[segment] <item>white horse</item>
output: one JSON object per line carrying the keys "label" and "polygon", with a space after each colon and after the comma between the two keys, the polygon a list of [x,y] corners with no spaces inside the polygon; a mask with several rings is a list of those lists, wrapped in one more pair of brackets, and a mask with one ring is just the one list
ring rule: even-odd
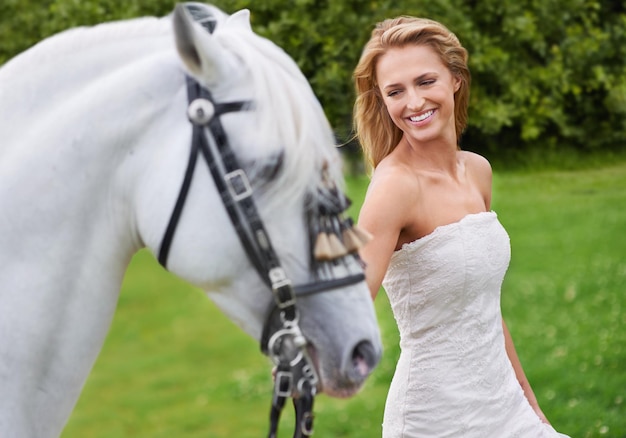
{"label": "white horse", "polygon": [[[253,107],[220,116],[227,140],[249,178],[259,215],[288,279],[297,285],[320,281],[312,264],[311,224],[335,187],[341,187],[340,161],[329,125],[310,87],[293,61],[280,48],[251,32],[247,10],[228,16],[214,7],[196,6],[219,23],[211,34],[179,5],[171,17],[138,19],[70,30],[47,39],[0,68],[0,437],[42,438],[59,436],[101,348],[115,310],[122,279],[132,255],[144,246],[157,255],[174,208],[189,158],[192,128],[187,116],[186,74],[211,91],[215,102],[250,101]],[[206,166],[199,161],[171,244],[166,267],[176,275],[203,289],[232,320],[258,340],[275,297],[247,257]],[[297,297],[299,321],[320,380],[319,387],[331,396],[352,396],[381,357],[381,343],[373,306],[365,282],[360,280],[322,293]],[[322,264],[330,279],[363,273],[356,257],[349,255]]]}

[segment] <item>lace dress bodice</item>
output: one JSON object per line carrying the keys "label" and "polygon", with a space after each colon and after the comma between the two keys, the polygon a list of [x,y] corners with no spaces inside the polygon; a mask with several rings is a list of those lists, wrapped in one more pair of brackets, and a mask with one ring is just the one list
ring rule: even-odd
{"label": "lace dress bodice", "polygon": [[467,215],[458,222],[439,227],[430,234],[404,246],[393,254],[383,285],[389,298],[400,333],[401,354],[388,396],[383,427],[383,438],[413,437],[537,438],[563,436],[541,422],[528,403],[517,380],[505,350],[500,307],[500,289],[510,258],[509,238],[493,211]]}

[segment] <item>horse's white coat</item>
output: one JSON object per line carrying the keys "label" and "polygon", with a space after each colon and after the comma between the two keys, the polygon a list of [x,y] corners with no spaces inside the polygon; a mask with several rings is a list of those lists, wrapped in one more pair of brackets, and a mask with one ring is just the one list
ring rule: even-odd
{"label": "horse's white coat", "polygon": [[[277,47],[251,33],[244,12],[229,23],[223,19],[213,37],[194,23],[183,23],[202,62],[187,59],[185,68],[176,50],[171,18],[139,19],[68,31],[44,41],[0,68],[0,437],[42,438],[59,436],[107,334],[115,308],[123,275],[133,254],[145,245],[156,254],[182,180],[188,156],[191,129],[186,117],[185,69],[211,88],[217,101],[254,99],[257,110],[224,115],[223,121],[234,149],[249,168],[284,150],[284,167],[277,180],[255,196],[268,231],[290,278],[297,284],[309,281],[307,237],[303,215],[305,191],[317,188],[322,162],[329,162],[331,175],[339,181],[339,165],[329,126],[310,88],[293,62]],[[199,163],[168,261],[169,270],[207,291],[224,311],[257,340],[272,297],[245,257],[204,164]],[[347,382],[342,373],[351,364],[350,351],[358,341],[368,340],[380,351],[380,341],[373,308],[364,283],[343,290],[302,299],[302,328],[318,351],[321,373],[327,392],[349,396],[360,384]],[[190,42],[178,36],[179,46]]]}

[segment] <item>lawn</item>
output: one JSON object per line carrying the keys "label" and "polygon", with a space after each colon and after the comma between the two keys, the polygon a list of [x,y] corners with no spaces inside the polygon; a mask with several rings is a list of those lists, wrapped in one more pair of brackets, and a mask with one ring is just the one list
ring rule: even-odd
{"label": "lawn", "polygon": [[[503,311],[527,374],[544,411],[558,430],[577,438],[626,436],[626,162],[593,170],[495,173],[493,208],[510,234],[513,257],[503,288]],[[105,345],[62,438],[263,437],[267,431],[271,387],[269,361],[261,355],[256,341],[247,337],[215,308],[203,294],[165,272],[145,250],[135,255],[124,282],[115,319]],[[385,349],[383,360],[360,394],[351,400],[335,400],[321,395],[316,401],[316,437],[380,437],[380,426],[386,391],[398,353],[396,328],[385,295],[380,293],[376,303]],[[347,180],[355,217],[367,184],[367,177],[353,177]],[[281,424],[280,437],[291,437],[293,416],[288,408]]]}

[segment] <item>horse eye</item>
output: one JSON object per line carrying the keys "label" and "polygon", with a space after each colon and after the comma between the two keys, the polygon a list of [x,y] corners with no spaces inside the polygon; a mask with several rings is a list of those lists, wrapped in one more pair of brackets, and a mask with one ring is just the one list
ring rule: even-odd
{"label": "horse eye", "polygon": [[284,151],[281,151],[270,158],[267,163],[263,167],[261,173],[262,177],[267,180],[271,180],[275,179],[279,172],[282,170],[284,162]]}

